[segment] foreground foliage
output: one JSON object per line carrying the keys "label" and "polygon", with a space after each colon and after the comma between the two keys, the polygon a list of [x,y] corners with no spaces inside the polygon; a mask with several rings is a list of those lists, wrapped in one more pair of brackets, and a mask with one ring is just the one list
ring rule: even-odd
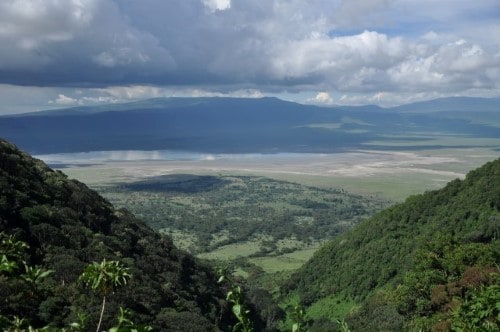
{"label": "foreground foliage", "polygon": [[500,327],[500,309],[498,305],[500,301],[499,283],[500,279],[500,270],[497,264],[500,257],[499,246],[491,243],[457,243],[449,238],[441,237],[423,247],[417,254],[415,267],[406,273],[403,281],[394,292],[395,303],[398,310],[406,319],[407,328],[427,330],[448,330],[452,328],[459,331],[497,331]]}
{"label": "foreground foliage", "polygon": [[[4,233],[0,231],[0,253],[2,260],[0,267],[0,275],[11,281],[20,280],[24,280],[31,284],[36,284],[40,280],[49,276],[53,271],[49,270],[45,271],[39,268],[29,266],[23,261],[24,269],[31,272],[28,274],[19,274],[15,272],[19,264],[18,260],[22,257],[23,253],[29,246],[25,243],[17,240],[12,236],[8,236]],[[131,276],[119,261],[114,261],[108,262],[104,260],[99,264],[94,262],[87,267],[80,277],[80,279],[89,284],[93,289],[101,289],[105,295],[103,299],[103,305],[98,325],[96,331],[100,331],[101,324],[105,306],[105,296],[117,286],[124,285]],[[0,313],[0,330],[5,331],[51,331],[56,330],[64,332],[67,331],[86,331],[88,328],[88,318],[86,314],[82,313],[78,313],[78,321],[69,323],[67,327],[62,327],[56,328],[48,325],[38,329],[32,326],[29,317],[12,316],[10,319]],[[108,332],[145,332],[153,330],[150,326],[145,326],[137,325],[130,319],[131,311],[120,307],[118,318],[117,326],[111,327]]]}
{"label": "foreground foliage", "polygon": [[234,325],[233,330],[235,332],[253,332],[254,330],[252,321],[251,316],[251,311],[248,306],[245,302],[247,302],[245,295],[242,291],[241,286],[236,283],[233,279],[228,269],[224,268],[219,268],[217,269],[219,276],[218,283],[227,285],[227,291],[226,298],[229,302],[231,306],[231,309],[238,322]]}
{"label": "foreground foliage", "polygon": [[[96,330],[99,332],[104,312],[107,296],[120,286],[127,284],[131,276],[128,272],[128,268],[124,267],[123,264],[117,261],[107,261],[104,259],[101,263],[93,262],[85,268],[79,279],[80,280],[95,291],[99,291],[103,296],[101,312]],[[122,317],[123,313],[121,309]]]}

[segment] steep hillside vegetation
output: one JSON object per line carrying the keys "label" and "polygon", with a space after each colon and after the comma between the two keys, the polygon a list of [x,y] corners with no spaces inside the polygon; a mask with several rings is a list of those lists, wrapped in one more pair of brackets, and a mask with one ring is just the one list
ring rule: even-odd
{"label": "steep hillside vegetation", "polygon": [[18,150],[6,141],[0,140],[0,234],[4,233],[2,244],[8,245],[10,240],[5,234],[12,235],[18,241],[22,241],[30,245],[19,258],[31,267],[41,266],[54,272],[30,283],[27,278],[29,270],[15,272],[24,278],[13,279],[6,273],[10,268],[6,263],[12,253],[5,251],[2,260],[4,271],[0,270],[0,316],[11,317],[16,316],[28,318],[33,326],[50,326],[61,327],[78,320],[79,311],[89,314],[88,321],[92,326],[98,320],[102,298],[94,295],[77,280],[88,263],[105,259],[120,261],[128,268],[132,277],[128,285],[109,296],[103,327],[109,326],[117,315],[119,305],[132,311],[134,321],[151,325],[155,330],[172,331],[208,331],[225,329],[229,323],[224,295],[211,268],[199,263],[191,256],[177,249],[168,237],[160,236],[126,211],[117,211],[105,200],[81,183],[68,179],[64,174],[51,170],[43,163]]}
{"label": "steep hillside vegetation", "polygon": [[[498,284],[498,266],[500,259],[500,159],[469,173],[464,181],[454,180],[443,189],[408,198],[405,203],[389,208],[360,224],[353,230],[337,238],[320,249],[288,282],[283,288],[284,293],[297,292],[306,306],[328,297],[354,299],[359,303],[383,288],[392,295],[371,297],[357,314],[361,321],[387,323],[392,318],[396,325],[389,327],[385,326],[381,329],[396,330],[402,327],[403,317],[407,324],[427,330],[439,321],[451,325],[448,315],[473,297],[471,290]],[[356,323],[361,330],[376,330],[382,327],[359,324],[359,319]],[[485,316],[498,314],[498,307]],[[500,301],[498,291],[495,300]],[[375,306],[380,311],[374,314]],[[392,293],[397,284],[399,289]]]}

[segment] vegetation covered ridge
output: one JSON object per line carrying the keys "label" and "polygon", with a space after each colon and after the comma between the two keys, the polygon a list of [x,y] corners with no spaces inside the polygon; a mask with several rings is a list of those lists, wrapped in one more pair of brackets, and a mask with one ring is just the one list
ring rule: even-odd
{"label": "vegetation covered ridge", "polygon": [[[47,326],[58,329],[79,320],[84,312],[86,320],[96,325],[100,315],[102,296],[97,296],[87,289],[79,277],[91,262],[119,262],[131,277],[126,286],[115,290],[108,296],[101,326],[110,328],[122,307],[134,317],[134,322],[151,326],[154,330],[171,331],[210,331],[225,330],[233,324],[223,290],[217,283],[217,277],[212,268],[199,262],[192,256],[176,248],[169,237],[158,234],[125,210],[115,210],[110,203],[78,181],[70,180],[61,172],[51,170],[42,162],[31,157],[6,141],[0,139],[0,234],[4,234],[1,256],[5,269],[0,270],[0,317],[11,319],[22,317],[29,319],[30,326],[37,327]],[[10,253],[6,251],[9,243],[23,243],[27,245],[22,252]],[[29,275],[29,271],[39,271],[44,277],[28,279],[16,277]],[[12,255],[26,267],[25,273],[9,260]]]}
{"label": "vegetation covered ridge", "polygon": [[[400,330],[404,327],[410,330],[468,330],[494,330],[499,327],[499,309],[500,297],[498,276],[500,259],[500,158],[468,173],[464,180],[455,179],[441,189],[410,197],[404,202],[383,211],[361,223],[356,227],[326,244],[282,286],[282,293],[299,295],[302,305],[310,307],[329,299],[337,301],[354,300],[361,306],[350,315],[350,326],[363,330]],[[468,307],[477,301],[476,308],[484,304],[484,310],[479,313]]]}

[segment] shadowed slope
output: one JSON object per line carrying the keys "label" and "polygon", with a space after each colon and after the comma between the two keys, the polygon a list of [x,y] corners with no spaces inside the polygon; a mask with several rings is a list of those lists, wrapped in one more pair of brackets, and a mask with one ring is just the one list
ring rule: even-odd
{"label": "shadowed slope", "polygon": [[27,243],[30,247],[23,259],[32,266],[39,265],[55,271],[40,284],[35,291],[23,283],[14,283],[0,275],[0,315],[29,317],[34,326],[50,325],[59,328],[76,319],[78,311],[90,313],[90,322],[94,323],[99,312],[100,300],[85,289],[77,280],[86,265],[91,261],[119,260],[129,268],[132,278],[130,284],[110,296],[103,326],[110,326],[112,320],[117,314],[118,306],[123,306],[132,310],[135,322],[150,324],[157,330],[194,331],[217,330],[226,326],[225,303],[222,290],[218,288],[215,276],[211,268],[200,263],[191,256],[175,247],[170,238],[157,234],[126,211],[117,211],[107,201],[78,181],[70,180],[61,172],[52,170],[43,163],[18,150],[8,142],[0,139],[0,232],[12,234],[18,239]]}

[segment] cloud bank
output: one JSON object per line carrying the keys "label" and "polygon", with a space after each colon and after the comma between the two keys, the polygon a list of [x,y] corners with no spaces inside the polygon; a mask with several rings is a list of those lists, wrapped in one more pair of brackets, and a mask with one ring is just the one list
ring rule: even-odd
{"label": "cloud bank", "polygon": [[[95,95],[97,89],[105,89],[101,97],[112,89],[136,91],[148,86],[142,95],[156,96],[164,89],[197,90],[223,94],[250,89],[264,94],[309,93],[305,100],[323,92],[341,99],[367,101],[371,98],[389,102],[398,96],[464,95],[499,95],[500,86],[500,3],[496,0],[461,1],[369,0],[312,1],[292,0],[140,0],[11,0],[0,2],[0,82],[5,86],[27,86],[73,88]],[[84,98],[60,93],[51,99],[53,104],[77,103]]]}

